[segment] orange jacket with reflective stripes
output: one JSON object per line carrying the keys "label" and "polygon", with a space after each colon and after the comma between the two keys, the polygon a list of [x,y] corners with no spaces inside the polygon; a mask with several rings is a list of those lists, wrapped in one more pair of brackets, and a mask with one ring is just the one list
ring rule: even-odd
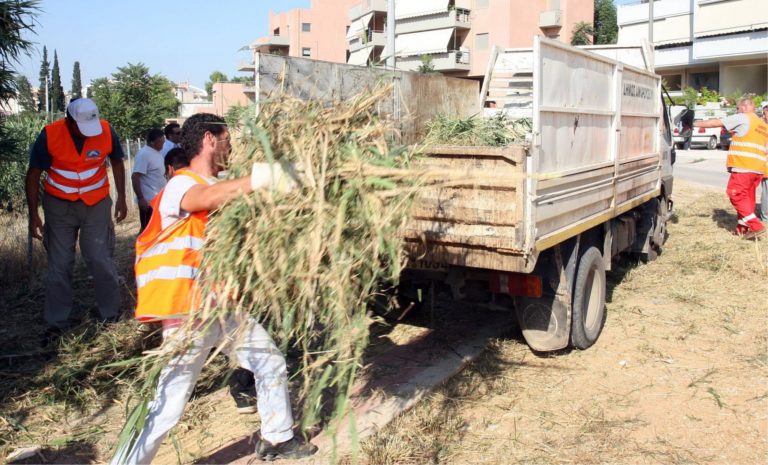
{"label": "orange jacket with reflective stripes", "polygon": [[[143,321],[154,321],[172,317],[178,318],[187,314],[201,304],[201,296],[196,281],[200,271],[205,230],[208,220],[208,211],[195,212],[163,229],[159,207],[165,188],[151,202],[153,212],[147,227],[137,238],[135,270],[137,289],[137,304],[135,312],[136,318]],[[209,185],[202,177],[188,170],[177,171],[176,176],[184,175],[193,178],[198,184]]]}
{"label": "orange jacket with reflective stripes", "polygon": [[101,135],[86,138],[82,150],[78,153],[66,124],[66,120],[62,119],[46,126],[47,149],[52,159],[51,165],[44,183],[44,191],[48,194],[61,199],[72,201],[82,200],[86,205],[94,205],[109,195],[109,184],[106,166],[106,158],[111,153],[113,142],[109,125],[105,120],[100,121],[102,129]]}
{"label": "orange jacket with reflective stripes", "polygon": [[768,173],[768,158],[767,154],[768,134],[768,125],[753,113],[747,114],[749,121],[749,131],[744,137],[738,137],[735,133],[732,137],[727,159],[727,168],[736,168],[764,174]]}

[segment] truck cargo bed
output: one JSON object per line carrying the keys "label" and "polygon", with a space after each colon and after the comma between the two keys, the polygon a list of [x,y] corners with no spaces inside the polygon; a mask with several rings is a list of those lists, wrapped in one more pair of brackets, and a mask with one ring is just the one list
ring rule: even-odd
{"label": "truck cargo bed", "polygon": [[[439,185],[423,189],[418,196],[409,222],[404,231],[407,251],[412,258],[412,266],[416,265],[419,260],[447,265],[497,269],[525,269],[524,233],[521,229],[524,220],[525,176],[524,164],[527,148],[522,144],[502,147],[431,146],[425,152],[420,165],[456,173],[458,184],[453,179],[449,186]],[[467,183],[461,182],[463,173]]]}

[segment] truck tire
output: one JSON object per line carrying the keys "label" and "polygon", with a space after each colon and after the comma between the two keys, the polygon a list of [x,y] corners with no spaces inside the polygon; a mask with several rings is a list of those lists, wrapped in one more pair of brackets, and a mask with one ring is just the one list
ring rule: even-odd
{"label": "truck tire", "polygon": [[706,148],[709,150],[713,150],[717,148],[718,144],[717,138],[716,136],[712,136],[707,142]]}
{"label": "truck tire", "polygon": [[583,350],[592,346],[599,337],[606,321],[606,309],[605,305],[606,291],[606,278],[603,258],[599,250],[593,246],[586,250],[580,258],[574,284],[571,329],[570,339],[572,348]]}

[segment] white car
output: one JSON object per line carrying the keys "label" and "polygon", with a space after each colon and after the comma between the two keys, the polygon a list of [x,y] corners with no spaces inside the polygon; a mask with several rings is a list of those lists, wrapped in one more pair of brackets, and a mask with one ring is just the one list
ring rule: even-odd
{"label": "white car", "polygon": [[[693,127],[691,135],[691,146],[705,146],[706,149],[713,150],[719,147],[726,149],[730,146],[731,134],[722,127],[714,128],[699,128]],[[682,129],[676,126],[673,131],[673,139],[678,149],[684,148],[685,138],[681,135]]]}

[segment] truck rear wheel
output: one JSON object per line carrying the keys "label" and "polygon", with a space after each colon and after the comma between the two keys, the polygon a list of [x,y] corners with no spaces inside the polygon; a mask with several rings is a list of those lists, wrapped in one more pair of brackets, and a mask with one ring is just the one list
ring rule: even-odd
{"label": "truck rear wheel", "polygon": [[591,347],[599,337],[606,321],[606,309],[605,305],[606,291],[606,282],[605,267],[601,253],[596,247],[589,247],[580,258],[574,285],[572,310],[571,339],[571,347],[582,350]]}

